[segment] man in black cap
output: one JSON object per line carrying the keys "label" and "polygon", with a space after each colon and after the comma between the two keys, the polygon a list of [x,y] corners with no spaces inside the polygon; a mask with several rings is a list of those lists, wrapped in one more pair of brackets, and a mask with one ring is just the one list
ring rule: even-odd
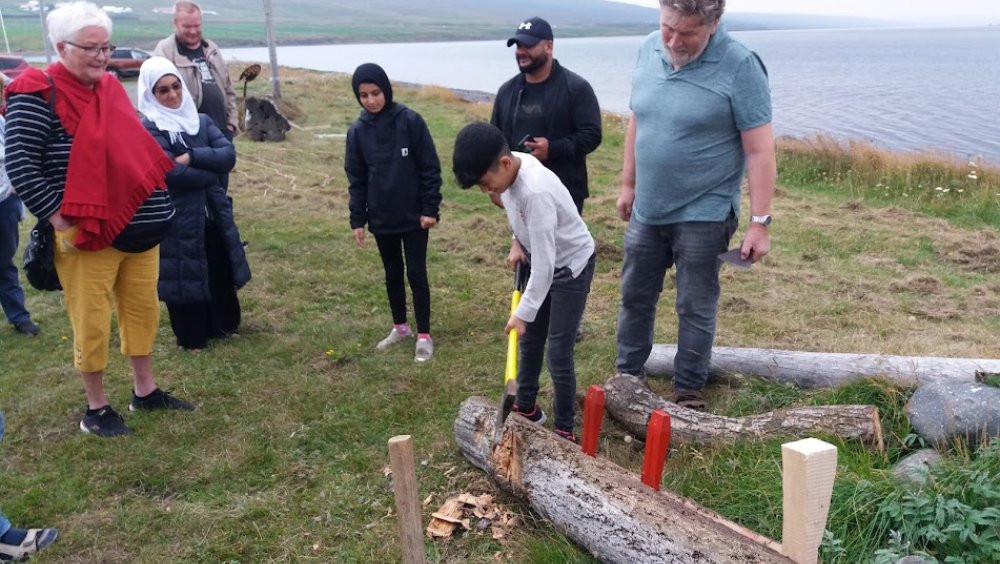
{"label": "man in black cap", "polygon": [[490,122],[502,131],[512,150],[530,153],[556,174],[571,194],[578,211],[582,214],[584,200],[589,196],[586,157],[600,145],[602,138],[600,109],[592,87],[585,79],[561,66],[553,57],[553,34],[550,24],[537,16],[521,23],[507,43],[508,47],[516,44],[515,57],[521,72],[501,86],[496,97]]}
{"label": "man in black cap", "polygon": [[[590,84],[580,76],[564,68],[553,57],[553,35],[551,25],[542,18],[534,17],[521,23],[507,43],[508,47],[516,44],[515,56],[520,73],[501,86],[494,102],[491,123],[502,131],[512,151],[528,152],[555,174],[570,193],[578,213],[582,215],[585,199],[589,196],[586,155],[597,149],[602,139],[600,107]],[[515,237],[507,261],[512,264],[521,261],[528,265],[528,257]],[[583,328],[581,323],[577,329],[576,341],[583,339]],[[503,207],[502,203],[491,195],[495,205]]]}

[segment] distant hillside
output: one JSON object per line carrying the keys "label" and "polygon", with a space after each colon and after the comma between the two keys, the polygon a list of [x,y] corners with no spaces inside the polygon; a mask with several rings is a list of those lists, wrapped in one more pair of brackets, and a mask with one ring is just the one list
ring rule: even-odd
{"label": "distant hillside", "polygon": [[[646,34],[658,27],[659,9],[598,0],[275,0],[274,5],[277,37],[280,44],[351,43],[497,39],[509,36],[517,22],[532,16],[544,17],[554,26],[558,37]],[[225,47],[264,45],[263,9],[261,0],[203,0],[205,35]],[[133,12],[115,16],[114,40],[117,44],[151,48],[158,40],[172,33],[170,9],[173,0],[116,0],[115,5],[131,7]],[[723,17],[730,30],[821,28],[826,27],[870,27],[887,23],[854,18],[734,13]],[[5,19],[11,48],[23,52],[38,52],[42,49],[37,13],[24,12],[17,7],[0,5]],[[167,12],[154,14],[154,8]]]}
{"label": "distant hillside", "polygon": [[729,30],[780,30],[803,29],[855,28],[890,27],[896,22],[866,18],[833,16],[823,16],[799,14],[778,14],[744,13],[738,12],[724,15],[723,19]]}

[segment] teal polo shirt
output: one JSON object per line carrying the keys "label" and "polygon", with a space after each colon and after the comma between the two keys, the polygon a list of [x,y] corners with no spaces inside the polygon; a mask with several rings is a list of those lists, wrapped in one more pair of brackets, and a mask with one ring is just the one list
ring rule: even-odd
{"label": "teal polo shirt", "polygon": [[635,155],[636,169],[636,194],[632,216],[645,225],[663,225],[682,222],[723,221],[732,210],[739,217],[741,184],[747,164],[740,133],[769,123],[772,118],[770,91],[765,67],[757,55],[732,37],[720,25],[702,54],[697,60],[675,71],[667,59],[659,31],[651,33],[642,43],[633,76],[630,106],[636,121]]}

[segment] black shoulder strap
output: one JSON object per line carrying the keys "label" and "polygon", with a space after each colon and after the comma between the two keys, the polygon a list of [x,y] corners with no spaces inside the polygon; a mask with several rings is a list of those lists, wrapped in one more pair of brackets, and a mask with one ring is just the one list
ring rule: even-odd
{"label": "black shoulder strap", "polygon": [[45,75],[49,82],[51,87],[49,103],[49,107],[51,112],[55,115],[55,106],[56,88],[53,81],[52,77],[45,72]]}

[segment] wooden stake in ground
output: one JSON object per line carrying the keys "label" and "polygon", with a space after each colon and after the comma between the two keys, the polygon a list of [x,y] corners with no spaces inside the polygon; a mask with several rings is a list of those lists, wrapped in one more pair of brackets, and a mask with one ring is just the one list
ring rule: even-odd
{"label": "wooden stake in ground", "polygon": [[394,494],[399,523],[401,543],[404,564],[426,564],[421,521],[421,507],[419,499],[416,480],[413,441],[409,435],[402,435],[391,438],[388,442]]}
{"label": "wooden stake in ground", "polygon": [[683,408],[658,396],[648,389],[643,381],[631,375],[617,374],[605,383],[607,413],[633,435],[645,441],[647,424],[654,410],[661,410],[670,415],[672,427],[671,445],[676,446],[692,442],[711,444],[777,436],[799,437],[814,434],[824,434],[859,440],[880,452],[885,448],[878,407],[866,405],[848,405],[818,406],[776,410],[772,412],[737,418],[725,417]]}
{"label": "wooden stake in ground", "polygon": [[485,398],[473,397],[462,403],[455,424],[456,443],[465,457],[492,476],[505,489],[525,500],[555,527],[607,564],[792,564],[791,560],[780,554],[780,544],[738,525],[688,499],[666,490],[656,491],[642,483],[636,475],[603,458],[588,456],[576,445],[520,417],[507,417],[499,446],[493,448],[494,426],[498,404]]}
{"label": "wooden stake in ground", "polygon": [[783,521],[782,552],[798,564],[816,564],[818,560],[818,551],[827,520],[837,466],[837,448],[825,442],[810,438],[782,445]]}

